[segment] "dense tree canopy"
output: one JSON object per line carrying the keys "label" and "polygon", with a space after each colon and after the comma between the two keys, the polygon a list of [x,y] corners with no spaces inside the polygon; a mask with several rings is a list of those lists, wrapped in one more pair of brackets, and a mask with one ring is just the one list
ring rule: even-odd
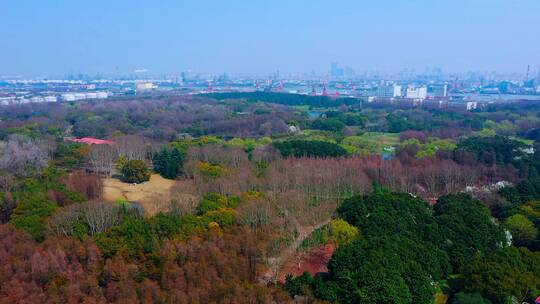
{"label": "dense tree canopy", "polygon": [[287,140],[289,141],[276,142],[272,145],[279,150],[284,157],[294,156],[295,157],[303,157],[307,156],[318,157],[337,157],[347,155],[347,151],[339,145],[332,143],[323,141],[319,141],[313,140],[314,141],[298,140]]}
{"label": "dense tree canopy", "polygon": [[[453,266],[456,271],[469,261],[472,256],[478,252],[491,252],[505,245],[505,236],[501,228],[494,224],[487,209],[478,201],[465,194],[449,195],[441,197],[433,210],[426,202],[409,194],[389,193],[383,189],[377,188],[373,195],[355,196],[344,201],[337,211],[341,217],[359,228],[362,236],[349,244],[338,248],[328,265],[329,275],[324,278],[309,279],[305,276],[287,279],[286,287],[292,294],[297,293],[314,296],[334,302],[345,303],[432,303],[435,290],[432,283],[448,276]],[[476,298],[472,295],[461,295],[454,299],[458,303],[467,303]]]}
{"label": "dense tree canopy", "polygon": [[[394,194],[381,192],[366,196],[356,196],[345,200],[338,210],[339,215],[360,229],[362,236],[353,242],[338,249],[333,256],[328,266],[329,277],[321,281],[313,281],[314,294],[322,299],[344,303],[431,303],[434,292],[431,280],[440,278],[447,274],[450,268],[447,254],[437,247],[436,242],[439,238],[436,223],[430,212],[430,207],[422,200],[407,194]],[[288,282],[295,284],[293,279]]]}
{"label": "dense tree canopy", "polygon": [[441,243],[442,247],[447,251],[451,259],[452,265],[457,269],[467,261],[469,257],[479,251],[490,251],[506,245],[506,238],[502,229],[494,224],[488,209],[479,201],[465,194],[458,194],[456,195],[447,195],[440,197],[434,208],[434,214],[440,230],[441,234],[444,238]]}
{"label": "dense tree canopy", "polygon": [[344,129],[345,125],[342,121],[336,118],[320,118],[313,121],[312,125],[311,125],[313,129],[325,130],[326,131],[340,132]]}
{"label": "dense tree canopy", "polygon": [[522,150],[528,147],[524,143],[501,136],[494,136],[492,137],[473,137],[467,138],[459,142],[457,147],[458,151],[462,150],[472,152],[478,161],[487,164],[508,164],[514,162],[518,158],[526,157],[526,153]]}
{"label": "dense tree canopy", "polygon": [[476,293],[468,293],[460,292],[455,295],[451,301],[451,304],[491,304],[491,301],[488,300],[482,297],[480,294]]}
{"label": "dense tree canopy", "polygon": [[526,300],[533,300],[540,292],[540,278],[538,275],[540,272],[540,253],[536,252],[531,252],[524,248],[507,247],[507,248],[489,252],[478,253],[464,267],[465,289],[474,292],[479,292],[490,300],[495,303],[507,303],[511,296],[516,297],[517,301]]}

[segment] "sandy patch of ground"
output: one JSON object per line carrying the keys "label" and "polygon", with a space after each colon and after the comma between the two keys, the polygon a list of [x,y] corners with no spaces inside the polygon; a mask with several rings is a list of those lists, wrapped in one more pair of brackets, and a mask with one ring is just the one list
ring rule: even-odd
{"label": "sandy patch of ground", "polygon": [[323,272],[327,272],[328,270],[326,266],[330,260],[335,249],[334,244],[328,244],[315,248],[299,256],[297,255],[288,259],[283,265],[277,277],[277,281],[284,283],[285,279],[288,274],[292,274],[294,276],[298,276],[302,274],[306,271],[313,276],[318,273]]}
{"label": "sandy patch of ground", "polygon": [[172,190],[177,188],[183,182],[166,179],[157,174],[153,174],[148,182],[137,184],[133,184],[125,183],[115,178],[107,178],[103,179],[103,193],[105,201],[114,202],[118,200],[123,200],[140,203],[147,215],[153,215],[161,211],[168,211],[172,199],[181,200],[191,200],[196,201],[196,197],[188,193],[181,193]]}

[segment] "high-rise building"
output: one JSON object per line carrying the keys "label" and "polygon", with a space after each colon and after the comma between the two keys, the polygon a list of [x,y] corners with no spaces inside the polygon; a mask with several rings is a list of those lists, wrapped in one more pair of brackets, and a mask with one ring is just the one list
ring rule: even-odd
{"label": "high-rise building", "polygon": [[397,85],[381,85],[377,87],[377,91],[376,93],[378,98],[391,98],[400,97],[402,96],[401,89],[402,91],[401,86]]}
{"label": "high-rise building", "polygon": [[413,99],[426,99],[427,97],[427,87],[424,86],[420,87],[409,86],[407,89],[406,94],[406,98]]}
{"label": "high-rise building", "polygon": [[330,71],[330,75],[333,77],[341,77],[344,75],[344,71],[343,69],[339,67],[337,62],[332,62],[331,64]]}
{"label": "high-rise building", "polygon": [[378,87],[377,88],[377,97],[382,98],[392,98],[394,93],[394,89],[393,86],[383,85]]}
{"label": "high-rise building", "polygon": [[394,85],[393,88],[393,97],[401,97],[403,96],[402,91],[402,86],[398,85]]}

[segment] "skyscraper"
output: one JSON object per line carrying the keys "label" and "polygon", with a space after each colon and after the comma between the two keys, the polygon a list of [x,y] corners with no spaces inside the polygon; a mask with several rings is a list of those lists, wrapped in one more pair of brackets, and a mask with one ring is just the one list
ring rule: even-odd
{"label": "skyscraper", "polygon": [[337,62],[332,62],[331,64],[330,71],[330,75],[333,77],[342,77],[344,74],[344,69],[339,67]]}

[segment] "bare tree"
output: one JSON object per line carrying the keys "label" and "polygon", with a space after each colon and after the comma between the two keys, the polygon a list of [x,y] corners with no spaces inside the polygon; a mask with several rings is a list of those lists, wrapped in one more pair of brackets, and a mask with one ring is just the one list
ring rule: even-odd
{"label": "bare tree", "polygon": [[8,172],[14,175],[21,176],[27,176],[36,170],[40,170],[47,166],[49,158],[48,155],[47,150],[37,145],[35,141],[26,136],[18,134],[14,134],[9,137],[8,142],[0,144],[0,169]]}
{"label": "bare tree", "polygon": [[52,215],[48,220],[48,224],[50,232],[58,236],[70,236],[74,234],[75,230],[75,224],[81,221],[84,205],[77,204],[67,206],[60,211]]}
{"label": "bare tree", "polygon": [[103,181],[98,175],[92,174],[87,173],[83,171],[75,171],[61,178],[62,183],[66,185],[70,189],[74,190],[84,195],[87,200],[96,200],[101,198],[103,193]]}
{"label": "bare tree", "polygon": [[88,162],[92,171],[98,174],[104,174],[108,176],[110,175],[115,159],[115,153],[114,148],[109,145],[91,145],[88,156]]}
{"label": "bare tree", "polygon": [[242,205],[239,209],[240,216],[238,220],[242,225],[248,225],[252,230],[256,231],[270,224],[273,216],[273,210],[271,205],[269,201],[264,199],[260,199],[258,200],[254,200]]}
{"label": "bare tree", "polygon": [[75,231],[76,224],[81,223],[85,225],[88,229],[88,234],[93,235],[106,231],[122,222],[124,213],[121,206],[113,205],[109,203],[101,202],[89,202],[82,204],[75,204],[65,207],[61,211],[56,213],[49,218],[48,223],[50,232],[59,236],[67,236],[72,235]]}
{"label": "bare tree", "polygon": [[122,220],[121,207],[112,205],[109,203],[89,203],[84,211],[83,215],[83,219],[88,226],[90,235],[94,235],[98,233],[103,232],[119,224]]}
{"label": "bare tree", "polygon": [[117,155],[126,157],[129,160],[135,159],[140,160],[144,160],[151,159],[152,154],[159,148],[157,144],[149,139],[143,136],[137,135],[122,135],[114,137],[115,144],[114,146],[116,150]]}
{"label": "bare tree", "polygon": [[4,192],[10,192],[12,188],[15,181],[15,177],[7,172],[0,172],[0,190]]}

